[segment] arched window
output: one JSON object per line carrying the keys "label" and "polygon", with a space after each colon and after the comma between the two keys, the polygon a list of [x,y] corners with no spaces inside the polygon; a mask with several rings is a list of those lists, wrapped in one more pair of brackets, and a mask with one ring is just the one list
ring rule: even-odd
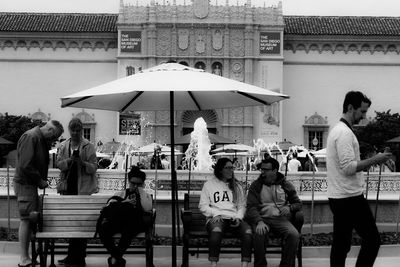
{"label": "arched window", "polygon": [[198,61],[200,62],[196,62],[194,67],[197,69],[201,69],[205,70],[206,68],[206,66],[204,62]]}
{"label": "arched window", "polygon": [[135,68],[131,66],[127,66],[129,67],[126,67],[126,76],[129,76],[135,74]]}
{"label": "arched window", "polygon": [[327,117],[324,118],[315,111],[315,114],[309,117],[305,117],[305,124],[303,125],[304,131],[304,143],[307,149],[319,150],[326,147],[326,141],[328,133],[329,127],[327,120]]}

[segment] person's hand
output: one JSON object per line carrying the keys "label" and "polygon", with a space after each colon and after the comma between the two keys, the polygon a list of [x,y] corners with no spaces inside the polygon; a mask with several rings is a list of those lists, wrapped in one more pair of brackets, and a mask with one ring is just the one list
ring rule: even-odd
{"label": "person's hand", "polygon": [[385,152],[383,153],[379,153],[374,156],[374,160],[377,164],[381,164],[384,163],[392,158],[393,154],[389,152]]}
{"label": "person's hand", "polygon": [[46,180],[42,180],[42,178],[39,182],[38,187],[41,189],[47,188],[49,185],[47,181]]}
{"label": "person's hand", "polygon": [[209,221],[212,223],[220,222],[224,220],[223,219],[221,215],[217,215],[219,216],[216,216],[210,219]]}
{"label": "person's hand", "polygon": [[290,214],[290,207],[287,205],[286,205],[280,208],[280,215],[282,216],[286,216],[287,218]]}
{"label": "person's hand", "polygon": [[269,232],[269,226],[263,221],[259,221],[256,227],[256,233],[259,235],[263,235]]}

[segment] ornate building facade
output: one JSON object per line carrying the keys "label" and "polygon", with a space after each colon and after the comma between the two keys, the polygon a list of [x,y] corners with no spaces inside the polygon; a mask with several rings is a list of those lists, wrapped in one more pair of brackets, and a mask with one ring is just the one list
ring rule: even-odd
{"label": "ornate building facade", "polygon": [[[136,5],[126,6],[121,3],[117,24],[118,36],[118,76],[122,77],[167,61],[172,60],[188,66],[203,69],[208,72],[251,84],[282,91],[282,79],[273,75],[282,71],[283,65],[282,45],[283,27],[282,6],[265,8],[252,8],[249,0],[248,5],[240,6],[221,5],[217,6],[210,5],[208,0],[195,0],[191,5],[158,5],[152,1],[149,6],[142,6]],[[196,118],[202,115],[206,122],[210,132],[220,134],[238,142],[253,145],[253,139],[262,138],[271,142],[279,140],[281,135],[279,104],[265,107],[248,107],[197,111],[176,112],[175,122],[177,132],[183,135],[191,132]],[[152,139],[167,143],[169,139],[169,112],[148,112],[141,115],[150,121],[152,127],[146,129],[146,136],[152,136]]]}
{"label": "ornate building facade", "polygon": [[143,69],[172,60],[219,75],[287,94],[290,99],[268,106],[249,107],[195,111],[180,111],[175,113],[175,131],[179,136],[190,132],[197,117],[202,116],[208,124],[209,131],[249,145],[259,138],[268,143],[285,139],[312,148],[325,148],[327,134],[331,126],[339,119],[344,95],[348,90],[363,90],[373,101],[368,117],[374,117],[374,110],[400,112],[398,86],[400,79],[398,72],[400,64],[400,18],[360,17],[298,17],[282,15],[282,5],[267,7],[252,7],[250,0],[243,6],[225,4],[211,6],[207,0],[195,0],[190,4],[176,5],[174,0],[171,4],[155,4],[153,0],[148,6],[126,5],[121,1],[119,14],[56,14],[0,13],[0,114],[26,115],[44,120],[57,119],[66,125],[73,116],[79,116],[85,120],[85,136],[95,143],[105,143],[112,140],[133,142],[141,145],[156,141],[162,143],[169,143],[169,113],[164,111],[121,114],[107,111],[71,108],[61,109],[59,99],[64,96],[135,73]]}

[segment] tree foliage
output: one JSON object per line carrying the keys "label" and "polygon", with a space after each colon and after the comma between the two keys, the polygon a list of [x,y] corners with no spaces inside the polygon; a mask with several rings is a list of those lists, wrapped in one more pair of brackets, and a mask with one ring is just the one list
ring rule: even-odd
{"label": "tree foliage", "polygon": [[6,112],[5,116],[0,117],[0,136],[12,142],[12,145],[5,145],[7,146],[2,145],[0,149],[0,157],[6,155],[10,151],[15,149],[18,141],[22,134],[26,131],[36,126],[42,126],[45,124],[39,120],[33,120],[30,118],[25,116],[9,115]]}
{"label": "tree foliage", "polygon": [[369,157],[371,154],[384,151],[385,147],[390,147],[392,152],[397,158],[396,163],[396,169],[399,170],[400,157],[399,144],[391,143],[387,143],[387,141],[396,137],[400,136],[400,117],[399,113],[391,114],[391,110],[384,112],[375,112],[376,116],[374,120],[370,123],[364,127],[361,127],[356,130],[356,133],[360,144],[360,148],[361,152],[363,158]]}

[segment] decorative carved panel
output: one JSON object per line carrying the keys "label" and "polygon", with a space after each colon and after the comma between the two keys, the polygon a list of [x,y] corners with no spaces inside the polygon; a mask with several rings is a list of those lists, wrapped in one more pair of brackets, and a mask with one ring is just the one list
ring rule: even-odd
{"label": "decorative carved panel", "polygon": [[157,48],[156,47],[157,55],[163,56],[167,56],[171,55],[171,33],[170,29],[158,29],[157,36],[157,40],[156,44]]}
{"label": "decorative carved panel", "polygon": [[243,107],[239,107],[237,108],[230,108],[229,111],[229,123],[232,124],[243,124],[244,122],[244,109]]}

